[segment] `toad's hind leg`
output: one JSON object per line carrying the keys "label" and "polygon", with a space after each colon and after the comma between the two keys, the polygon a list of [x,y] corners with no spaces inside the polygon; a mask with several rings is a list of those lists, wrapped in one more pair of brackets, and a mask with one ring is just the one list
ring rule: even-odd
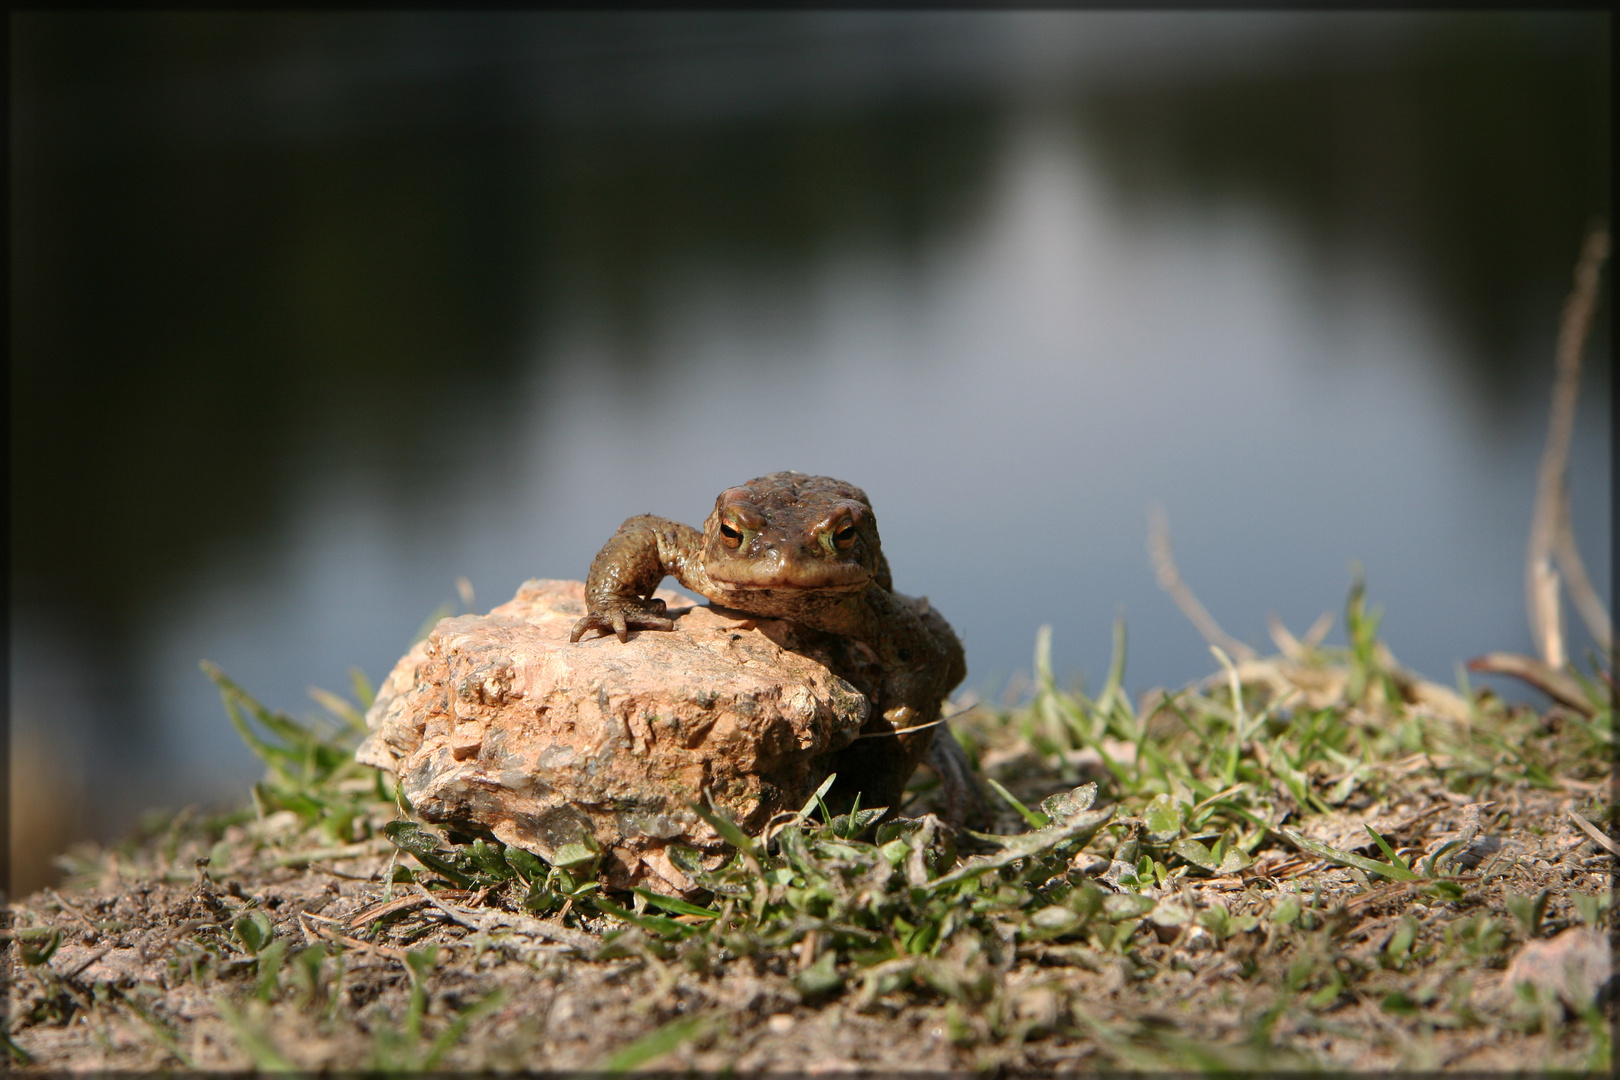
{"label": "toad's hind leg", "polygon": [[942,725],[934,734],[925,762],[941,781],[943,805],[941,819],[954,827],[966,827],[979,830],[988,829],[993,820],[992,808],[982,791],[965,752],[948,727]]}

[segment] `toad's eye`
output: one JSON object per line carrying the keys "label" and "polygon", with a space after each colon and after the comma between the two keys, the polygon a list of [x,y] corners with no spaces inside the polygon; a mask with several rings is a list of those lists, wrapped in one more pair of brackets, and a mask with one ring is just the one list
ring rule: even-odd
{"label": "toad's eye", "polygon": [[849,550],[854,544],[857,534],[854,524],[847,522],[833,534],[834,543],[841,550]]}
{"label": "toad's eye", "polygon": [[737,549],[740,545],[742,538],[741,532],[728,522],[722,522],[719,529],[723,543],[729,548]]}

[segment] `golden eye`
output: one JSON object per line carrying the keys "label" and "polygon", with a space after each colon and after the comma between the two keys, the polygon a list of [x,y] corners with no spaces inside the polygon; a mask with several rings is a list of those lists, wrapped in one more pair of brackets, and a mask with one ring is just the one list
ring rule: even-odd
{"label": "golden eye", "polygon": [[720,527],[721,540],[728,548],[737,549],[740,545],[742,538],[742,533],[728,522],[721,522]]}
{"label": "golden eye", "polygon": [[846,522],[833,535],[834,542],[840,550],[848,550],[853,546],[857,533],[853,523]]}

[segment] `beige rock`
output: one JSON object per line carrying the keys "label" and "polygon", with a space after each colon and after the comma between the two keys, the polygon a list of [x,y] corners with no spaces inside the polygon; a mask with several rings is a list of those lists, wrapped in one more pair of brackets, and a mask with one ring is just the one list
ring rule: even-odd
{"label": "beige rock", "polygon": [[847,645],[808,637],[792,625],[696,607],[679,593],[660,591],[677,620],[673,632],[636,632],[626,644],[610,636],[569,643],[571,625],[585,612],[582,582],[532,580],[490,614],[445,618],[405,656],[383,684],[366,719],[371,732],[357,753],[358,761],[394,772],[417,813],[429,820],[481,831],[550,860],[561,847],[590,837],[604,849],[603,878],[616,888],[642,884],[666,893],[690,891],[694,884],[668,860],[669,844],[688,844],[718,863],[723,841],[690,807],[707,795],[746,830],[757,834],[778,811],[797,809],[838,764],[833,755],[850,745],[869,717],[869,701],[855,685],[829,670],[830,663],[861,679],[861,664],[849,661]]}
{"label": "beige rock", "polygon": [[1608,940],[1602,932],[1588,927],[1567,929],[1551,939],[1529,941],[1516,954],[1503,976],[1502,983],[1510,988],[1521,982],[1528,982],[1557,996],[1573,1009],[1583,1009],[1599,996],[1613,976],[1612,958]]}

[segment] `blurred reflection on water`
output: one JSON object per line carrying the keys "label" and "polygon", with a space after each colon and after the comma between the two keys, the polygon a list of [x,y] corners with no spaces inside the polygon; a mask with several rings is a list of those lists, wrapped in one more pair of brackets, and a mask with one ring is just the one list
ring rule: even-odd
{"label": "blurred reflection on water", "polygon": [[[77,825],[116,834],[142,803],[237,797],[254,770],[195,664],[206,655],[274,705],[302,712],[306,684],[342,687],[350,664],[378,680],[463,573],[487,609],[528,576],[577,577],[622,517],[647,510],[698,522],[723,486],[784,466],[850,478],[872,494],[900,589],[930,595],[966,638],[973,686],[991,692],[1026,662],[1037,625],[1051,623],[1060,668],[1100,675],[1116,610],[1128,618],[1131,686],[1182,683],[1209,670],[1208,652],[1155,586],[1143,545],[1148,504],[1167,506],[1185,576],[1231,632],[1262,645],[1267,611],[1298,629],[1341,601],[1359,558],[1397,656],[1444,681],[1457,661],[1487,649],[1526,649],[1520,578],[1557,314],[1584,226],[1609,210],[1608,16],[795,14],[791,15],[13,15],[12,714],[97,795]],[[1608,311],[1602,312],[1571,470],[1577,533],[1601,589],[1609,591]]]}

